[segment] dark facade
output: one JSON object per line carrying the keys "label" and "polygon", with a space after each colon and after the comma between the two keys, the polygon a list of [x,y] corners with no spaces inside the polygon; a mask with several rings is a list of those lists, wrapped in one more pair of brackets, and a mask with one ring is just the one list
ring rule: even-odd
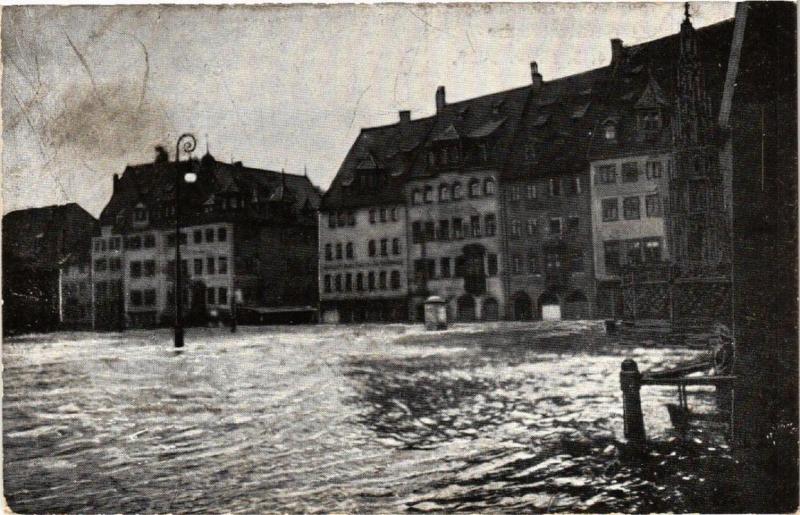
{"label": "dark facade", "polygon": [[90,321],[88,295],[91,239],[98,229],[97,220],[77,204],[70,204],[20,210],[8,213],[3,218],[3,334],[13,334],[25,332],[42,332],[63,328],[88,326]]}

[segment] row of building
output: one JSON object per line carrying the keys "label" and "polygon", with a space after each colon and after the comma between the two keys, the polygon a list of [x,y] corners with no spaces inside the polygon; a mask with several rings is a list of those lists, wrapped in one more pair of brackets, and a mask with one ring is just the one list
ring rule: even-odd
{"label": "row of building", "polygon": [[[362,129],[324,196],[306,177],[217,161],[208,151],[201,159],[173,160],[160,147],[153,162],[129,167],[113,179],[113,195],[97,220],[75,204],[14,212],[3,218],[4,328],[25,330],[61,326],[106,329],[167,324],[175,315],[175,208],[181,205],[183,296],[188,318],[200,320],[213,311],[225,319],[237,306],[244,320],[353,322],[422,320],[423,302],[433,294],[446,300],[450,318],[459,321],[544,318],[725,319],[731,316],[733,192],[737,158],[731,113],[747,105],[762,105],[776,93],[759,89],[762,78],[790,68],[783,60],[793,41],[765,38],[786,5],[741,4],[735,18],[695,30],[687,12],[677,34],[629,47],[613,38],[609,65],[547,82],[532,62],[529,85],[463,101],[448,102],[444,86],[435,92],[435,115],[415,119],[403,110],[395,124]],[[182,185],[179,199],[176,184],[188,172],[197,182]]]}
{"label": "row of building", "polygon": [[755,87],[766,70],[787,68],[780,55],[792,51],[792,39],[765,40],[784,7],[743,3],[735,18],[696,30],[687,9],[678,34],[632,46],[611,39],[612,60],[605,66],[548,82],[533,61],[529,85],[463,101],[448,102],[443,85],[435,93],[435,115],[416,119],[403,110],[395,124],[362,129],[323,200],[320,212],[320,312],[323,320],[334,322],[421,320],[424,300],[433,295],[445,299],[451,320],[590,318],[728,320],[731,312],[731,186],[732,182],[731,111],[741,104],[768,101]]}

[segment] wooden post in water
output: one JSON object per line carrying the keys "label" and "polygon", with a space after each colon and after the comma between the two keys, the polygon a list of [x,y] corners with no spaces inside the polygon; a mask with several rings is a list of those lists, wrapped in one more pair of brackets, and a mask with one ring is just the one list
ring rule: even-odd
{"label": "wooden post in water", "polygon": [[623,405],[624,435],[633,450],[643,451],[646,444],[646,437],[640,398],[641,376],[636,363],[633,359],[628,358],[621,363],[620,384],[623,395]]}

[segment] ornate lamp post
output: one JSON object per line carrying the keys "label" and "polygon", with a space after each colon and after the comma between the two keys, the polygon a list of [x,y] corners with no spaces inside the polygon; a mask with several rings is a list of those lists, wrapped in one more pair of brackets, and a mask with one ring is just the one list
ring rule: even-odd
{"label": "ornate lamp post", "polygon": [[175,303],[174,344],[175,348],[181,348],[184,344],[182,266],[180,247],[181,243],[181,202],[180,193],[182,182],[193,183],[197,180],[196,174],[189,169],[185,174],[180,174],[180,156],[181,150],[188,155],[196,148],[196,139],[192,134],[186,133],[179,136],[176,147],[175,203]]}

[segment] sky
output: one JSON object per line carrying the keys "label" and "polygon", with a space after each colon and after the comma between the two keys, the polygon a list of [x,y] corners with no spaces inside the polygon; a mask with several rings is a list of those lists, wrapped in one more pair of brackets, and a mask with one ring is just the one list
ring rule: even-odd
{"label": "sky", "polygon": [[[329,185],[361,128],[395,123],[400,110],[410,110],[414,119],[434,114],[436,86],[445,85],[449,103],[530,83],[530,62],[536,60],[545,81],[606,65],[611,57],[610,39],[616,37],[631,45],[677,32],[683,17],[683,3],[541,4],[449,4],[229,6],[33,6],[2,9],[3,211],[76,201],[96,217],[110,198],[113,174],[121,174],[128,164],[151,162],[156,144],[166,146],[173,159],[177,136],[188,131],[198,138],[197,158],[208,150],[220,161],[242,161],[248,166],[308,175],[322,189]],[[690,10],[695,28],[733,17],[734,3],[692,3]]]}

